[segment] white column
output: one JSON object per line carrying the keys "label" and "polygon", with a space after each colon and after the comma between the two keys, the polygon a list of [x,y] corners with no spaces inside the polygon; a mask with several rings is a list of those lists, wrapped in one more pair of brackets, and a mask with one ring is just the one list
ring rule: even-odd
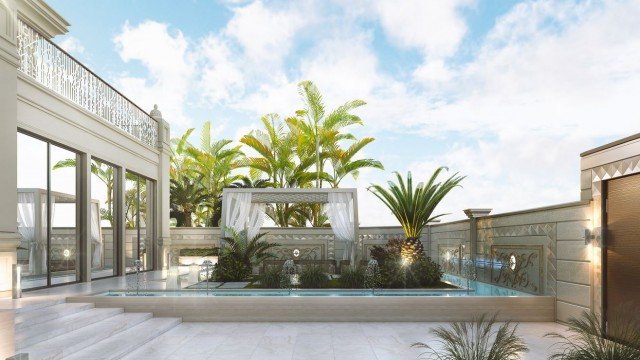
{"label": "white column", "polygon": [[156,247],[155,255],[158,269],[167,269],[169,264],[167,264],[171,241],[169,221],[170,221],[170,178],[169,174],[171,149],[170,138],[170,127],[168,123],[164,121],[157,105],[154,105],[154,109],[150,113],[151,117],[155,119],[158,123],[158,142],[157,146],[160,152],[156,188],[156,235],[155,239]]}
{"label": "white column", "polygon": [[12,264],[16,264],[17,258],[16,249],[20,241],[20,237],[17,231],[17,74],[19,63],[16,45],[16,5],[14,0],[1,0],[0,5],[0,110],[0,155],[0,197],[0,295],[11,291],[12,279]]}

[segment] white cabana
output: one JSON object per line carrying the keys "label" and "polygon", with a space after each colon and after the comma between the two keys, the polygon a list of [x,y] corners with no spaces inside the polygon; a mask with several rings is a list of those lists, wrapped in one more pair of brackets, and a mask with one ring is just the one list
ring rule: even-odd
{"label": "white cabana", "polygon": [[223,228],[229,228],[239,231],[246,230],[249,238],[257,235],[264,222],[266,204],[285,203],[319,203],[324,205],[324,209],[328,216],[336,240],[345,242],[345,251],[343,255],[343,260],[350,260],[353,265],[356,257],[355,244],[358,234],[357,189],[351,188],[345,189],[323,188],[299,189],[279,188],[275,189],[267,188],[227,188],[223,190],[221,224]]}

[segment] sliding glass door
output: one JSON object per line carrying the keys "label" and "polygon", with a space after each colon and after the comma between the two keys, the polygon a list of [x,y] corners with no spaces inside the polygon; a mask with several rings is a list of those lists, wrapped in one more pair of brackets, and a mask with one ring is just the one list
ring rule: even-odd
{"label": "sliding glass door", "polygon": [[117,220],[116,212],[117,206],[117,175],[118,169],[114,166],[106,162],[96,159],[92,159],[91,166],[91,217],[90,221],[91,231],[91,278],[94,279],[107,277],[117,275],[117,260],[118,248],[116,224]]}
{"label": "sliding glass door", "polygon": [[17,184],[18,207],[17,211],[18,229],[22,239],[18,249],[18,262],[22,269],[22,288],[27,289],[74,282],[78,280],[79,241],[80,235],[77,218],[79,202],[78,200],[77,175],[78,154],[72,151],[28,135],[18,132]]}
{"label": "sliding glass door", "polygon": [[125,256],[126,272],[130,273],[135,271],[135,260],[141,260],[143,270],[150,270],[154,269],[154,249],[155,243],[154,239],[155,235],[154,229],[155,209],[153,200],[155,196],[155,182],[151,180],[132,172],[127,171],[126,175],[125,190],[126,227],[125,230]]}

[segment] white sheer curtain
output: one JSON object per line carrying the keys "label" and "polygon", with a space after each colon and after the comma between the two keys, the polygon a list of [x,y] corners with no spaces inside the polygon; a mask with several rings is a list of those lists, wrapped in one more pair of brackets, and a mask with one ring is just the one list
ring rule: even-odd
{"label": "white sheer curtain", "polygon": [[233,229],[237,232],[247,230],[247,237],[250,239],[257,235],[264,222],[265,216],[265,204],[258,203],[254,204],[252,202],[252,194],[248,192],[236,193],[230,192],[227,196],[229,197],[227,201],[228,205],[226,209],[225,220],[224,226]]}
{"label": "white sheer curtain", "polygon": [[36,244],[35,237],[35,194],[31,192],[28,193],[18,192],[18,230],[23,240],[27,242],[29,251],[29,274],[34,272]]}
{"label": "white sheer curtain", "polygon": [[91,203],[91,239],[95,247],[93,252],[92,261],[92,268],[100,268],[102,265],[103,241],[101,234],[101,229],[99,209],[99,203]]}
{"label": "white sheer curtain", "polygon": [[266,214],[265,212],[266,204],[262,203],[255,203],[251,205],[250,214],[247,225],[247,234],[249,240],[253,239],[259,232],[261,227],[263,226]]}
{"label": "white sheer curtain", "polygon": [[325,211],[326,211],[330,221],[331,227],[337,239],[345,242],[345,252],[343,255],[343,260],[350,260],[353,265],[355,263],[354,240],[355,242],[353,203],[353,198],[351,193],[335,192],[328,193],[328,202],[325,206]]}

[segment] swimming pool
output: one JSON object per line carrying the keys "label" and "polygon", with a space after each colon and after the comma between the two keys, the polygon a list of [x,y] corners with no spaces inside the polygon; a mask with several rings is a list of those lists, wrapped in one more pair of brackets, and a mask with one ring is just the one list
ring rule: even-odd
{"label": "swimming pool", "polygon": [[95,295],[98,296],[121,297],[456,297],[479,296],[521,297],[533,295],[515,290],[475,281],[471,281],[454,275],[444,274],[443,281],[461,287],[457,289],[377,289],[373,290],[367,289],[295,289],[291,290],[267,289],[212,289],[208,290],[196,289],[184,289],[175,291],[157,290],[113,290]]}

